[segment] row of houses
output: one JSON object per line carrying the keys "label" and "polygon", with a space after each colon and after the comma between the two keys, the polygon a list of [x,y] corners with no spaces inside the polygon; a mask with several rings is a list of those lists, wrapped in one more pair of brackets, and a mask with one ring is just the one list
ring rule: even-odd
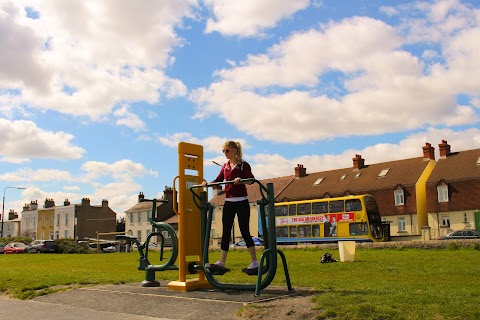
{"label": "row of houses", "polygon": [[[435,159],[435,148],[428,142],[419,149],[419,157],[372,164],[358,154],[353,157],[351,167],[311,173],[301,164],[297,164],[292,175],[262,180],[262,184],[273,183],[276,202],[335,197],[350,195],[371,194],[377,201],[383,221],[390,226],[390,236],[396,240],[433,239],[454,230],[467,229],[480,229],[480,149],[452,152],[451,146],[443,139],[439,145],[439,159]],[[152,211],[151,203],[142,201],[143,194],[141,193],[137,204],[126,211],[126,232],[144,241],[152,229],[148,221]],[[211,234],[211,243],[213,247],[219,246],[222,234],[221,216],[225,195],[220,193],[209,200],[215,206]],[[156,221],[164,221],[176,228],[178,221],[172,209],[172,189],[166,187],[164,193],[166,198],[157,204]],[[251,211],[251,232],[254,236],[258,231],[258,208],[256,203],[261,197],[258,185],[247,185]],[[241,237],[238,226],[235,225],[232,236],[237,242]]]}
{"label": "row of houses", "polygon": [[43,207],[39,207],[37,200],[24,205],[20,218],[11,210],[9,214],[8,220],[4,221],[4,237],[29,236],[35,239],[58,239],[63,238],[70,239],[83,240],[87,238],[96,238],[100,232],[102,239],[114,240],[116,227],[116,214],[108,205],[108,200],[103,200],[101,205],[93,206],[90,203],[90,199],[84,197],[79,204],[71,204],[68,199],[64,201],[63,205],[56,206],[54,200],[46,198]]}

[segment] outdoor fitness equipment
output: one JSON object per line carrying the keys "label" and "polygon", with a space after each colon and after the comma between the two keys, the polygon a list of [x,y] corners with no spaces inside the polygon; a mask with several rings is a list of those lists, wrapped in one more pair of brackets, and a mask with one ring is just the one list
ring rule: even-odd
{"label": "outdoor fitness equipment", "polygon": [[[213,211],[214,207],[207,201],[207,191],[201,191],[203,178],[203,146],[182,142],[178,146],[178,160],[179,174],[173,181],[173,209],[178,216],[178,238],[173,228],[168,223],[149,221],[152,225],[152,232],[142,245],[135,237],[127,235],[120,235],[116,238],[136,243],[140,256],[139,270],[145,270],[147,276],[141,285],[145,287],[156,287],[161,285],[155,278],[155,271],[179,270],[179,280],[169,282],[168,288],[177,291],[191,291],[197,289],[215,287],[222,290],[255,291],[256,296],[273,281],[276,273],[278,253],[282,259],[288,290],[293,291],[290,280],[285,256],[276,246],[273,184],[269,183],[266,188],[258,181],[254,179],[245,179],[240,181],[259,184],[262,199],[257,201],[260,211],[261,222],[264,232],[265,251],[261,255],[256,284],[227,284],[218,282],[207,267],[208,261],[208,251]],[[160,265],[151,265],[148,259],[149,240],[154,236],[161,236],[161,245],[160,260],[163,260],[164,237],[161,230],[168,232],[172,240],[172,253],[167,263]],[[157,199],[142,201],[152,201],[152,217],[155,216]],[[177,180],[179,185],[178,196],[178,211],[176,208],[177,200],[175,184]],[[208,186],[231,183],[234,181],[209,184]],[[265,206],[268,206],[268,220],[265,214]],[[191,276],[196,274],[196,278],[187,278],[188,273]],[[266,271],[268,273],[262,282],[262,276]],[[178,257],[178,265],[174,264]]]}
{"label": "outdoor fitness equipment", "polygon": [[[277,267],[277,252],[282,259],[288,290],[293,291],[290,280],[286,259],[282,251],[277,249],[276,243],[275,226],[274,192],[273,183],[268,183],[266,188],[257,179],[241,179],[238,183],[255,183],[259,186],[262,199],[257,201],[261,222],[264,232],[264,250],[260,258],[256,284],[231,284],[221,283],[215,279],[214,275],[209,267],[208,253],[211,228],[214,206],[207,201],[207,191],[202,191],[199,196],[193,189],[204,187],[201,185],[195,185],[190,188],[194,201],[198,208],[201,208],[201,221],[203,254],[202,265],[190,263],[189,270],[192,274],[195,270],[202,270],[205,274],[208,281],[216,288],[223,290],[255,291],[255,296],[259,296],[261,290],[267,287],[273,280],[275,276]],[[228,181],[224,182],[214,183],[207,184],[207,187],[234,183],[234,181]],[[265,278],[262,281],[262,275],[266,272],[268,272]],[[266,214],[265,206],[268,206],[268,218]],[[201,201],[199,205],[197,201]]]}

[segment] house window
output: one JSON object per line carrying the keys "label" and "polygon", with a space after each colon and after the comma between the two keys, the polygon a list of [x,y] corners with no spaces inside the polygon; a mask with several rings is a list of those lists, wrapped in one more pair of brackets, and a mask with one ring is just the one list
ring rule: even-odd
{"label": "house window", "polygon": [[446,184],[442,184],[438,186],[437,185],[438,201],[439,202],[447,202],[449,201],[448,194],[448,187]]}
{"label": "house window", "polygon": [[399,187],[394,191],[395,203],[396,206],[403,206],[404,204],[404,191],[403,189]]}
{"label": "house window", "polygon": [[130,213],[129,217],[130,223],[131,224],[133,224],[133,213]]}
{"label": "house window", "polygon": [[391,168],[386,168],[384,169],[379,173],[378,178],[382,178],[386,176],[390,169]]}
{"label": "house window", "polygon": [[359,172],[355,174],[354,179],[357,179],[361,174],[361,172]]}
{"label": "house window", "polygon": [[56,216],[57,220],[56,218],[57,221],[56,224],[58,226],[60,226],[60,215],[59,212]]}
{"label": "house window", "polygon": [[447,227],[450,228],[450,220],[448,215],[442,215],[441,220],[442,218],[442,225],[443,227]]}
{"label": "house window", "polygon": [[55,231],[55,239],[59,239],[59,231]]}
{"label": "house window", "polygon": [[68,219],[69,221],[68,213],[66,213],[65,216],[65,225],[68,225]]}
{"label": "house window", "polygon": [[342,181],[346,178],[347,174],[343,174],[340,178],[340,181]]}
{"label": "house window", "polygon": [[317,179],[314,183],[315,186],[320,184],[324,179],[324,177],[321,177]]}
{"label": "house window", "polygon": [[54,218],[53,215],[50,215],[49,220],[50,221],[49,225],[52,226],[53,226],[54,220],[53,222]]}
{"label": "house window", "polygon": [[398,231],[401,232],[405,232],[406,230],[406,222],[405,217],[399,217],[398,220]]}
{"label": "house window", "polygon": [[68,230],[65,230],[64,233],[64,238],[67,239],[68,237]]}
{"label": "house window", "polygon": [[141,241],[141,235],[142,231],[141,230],[137,230],[137,237],[138,241]]}
{"label": "house window", "polygon": [[141,223],[141,212],[138,212],[138,223]]}
{"label": "house window", "polygon": [[212,214],[212,222],[215,222],[216,216],[215,211],[213,211]]}
{"label": "house window", "polygon": [[45,226],[45,217],[46,216],[42,215],[42,226]]}
{"label": "house window", "polygon": [[211,235],[210,233],[211,238],[216,238],[217,237],[216,232],[216,230],[215,229],[211,229]]}

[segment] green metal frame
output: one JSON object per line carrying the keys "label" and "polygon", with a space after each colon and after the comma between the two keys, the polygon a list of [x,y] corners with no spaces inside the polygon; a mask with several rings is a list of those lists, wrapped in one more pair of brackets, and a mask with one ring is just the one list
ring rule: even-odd
{"label": "green metal frame", "polygon": [[[207,279],[214,287],[222,290],[255,291],[254,296],[259,296],[261,290],[266,288],[273,280],[275,276],[277,268],[277,253],[281,257],[287,284],[288,290],[293,291],[290,279],[286,260],[285,256],[281,250],[277,249],[275,229],[275,221],[274,192],[273,183],[268,183],[266,188],[257,179],[241,179],[239,183],[258,183],[262,197],[257,203],[260,208],[261,221],[264,232],[264,245],[265,249],[260,258],[260,266],[258,271],[256,284],[231,284],[219,282],[205,265],[208,263],[209,242],[214,206],[207,201],[207,191],[202,191],[199,195],[192,190],[196,188],[203,188],[203,185],[195,185],[190,188],[193,195],[195,204],[201,209],[202,233],[202,243],[203,253],[202,266],[195,266],[196,269],[204,271]],[[207,187],[233,183],[233,181],[225,181],[227,182],[212,183],[208,184]],[[262,279],[264,268],[267,268],[267,275]],[[268,206],[268,220],[265,211],[265,206]],[[196,201],[199,200],[201,204]]]}

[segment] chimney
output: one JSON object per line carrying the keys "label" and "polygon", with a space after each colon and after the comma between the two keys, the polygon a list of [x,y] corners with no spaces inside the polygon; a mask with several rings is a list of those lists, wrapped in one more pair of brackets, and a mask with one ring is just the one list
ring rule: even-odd
{"label": "chimney", "polygon": [[71,204],[69,200],[67,199],[65,199],[64,204],[64,206],[69,206]]}
{"label": "chimney", "polygon": [[431,144],[427,142],[426,141],[425,146],[422,147],[423,151],[423,157],[425,161],[430,160],[435,160],[435,153],[434,155],[435,148],[431,146]]}
{"label": "chimney", "polygon": [[44,208],[50,208],[55,206],[55,203],[53,199],[50,199],[46,198],[44,204]]}
{"label": "chimney", "polygon": [[144,200],[144,196],[143,192],[140,192],[138,196],[138,202],[142,202]]}
{"label": "chimney", "polygon": [[10,209],[9,213],[8,220],[12,220],[18,218],[18,214],[16,213],[15,212],[13,209]]}
{"label": "chimney", "polygon": [[82,198],[81,205],[84,206],[90,206],[90,199],[88,198]]}
{"label": "chimney", "polygon": [[358,170],[364,167],[365,159],[362,158],[361,155],[356,154],[354,158],[352,158],[353,162],[353,166],[354,170]]}
{"label": "chimney", "polygon": [[31,210],[30,209],[29,205],[25,203],[23,207],[22,213],[23,212]]}
{"label": "chimney", "polygon": [[165,186],[165,188],[163,192],[164,196],[165,197],[163,198],[169,202],[173,202],[173,188],[171,187]]}
{"label": "chimney", "polygon": [[38,208],[38,203],[36,199],[35,201],[31,201],[30,205],[29,206],[29,210],[37,210]]}
{"label": "chimney", "polygon": [[295,168],[295,178],[301,178],[306,176],[306,168],[304,168],[304,166],[300,164],[296,164],[298,165]]}
{"label": "chimney", "polygon": [[439,148],[440,158],[441,159],[448,157],[450,154],[450,146],[447,142],[446,140],[442,140],[442,143],[439,144]]}

